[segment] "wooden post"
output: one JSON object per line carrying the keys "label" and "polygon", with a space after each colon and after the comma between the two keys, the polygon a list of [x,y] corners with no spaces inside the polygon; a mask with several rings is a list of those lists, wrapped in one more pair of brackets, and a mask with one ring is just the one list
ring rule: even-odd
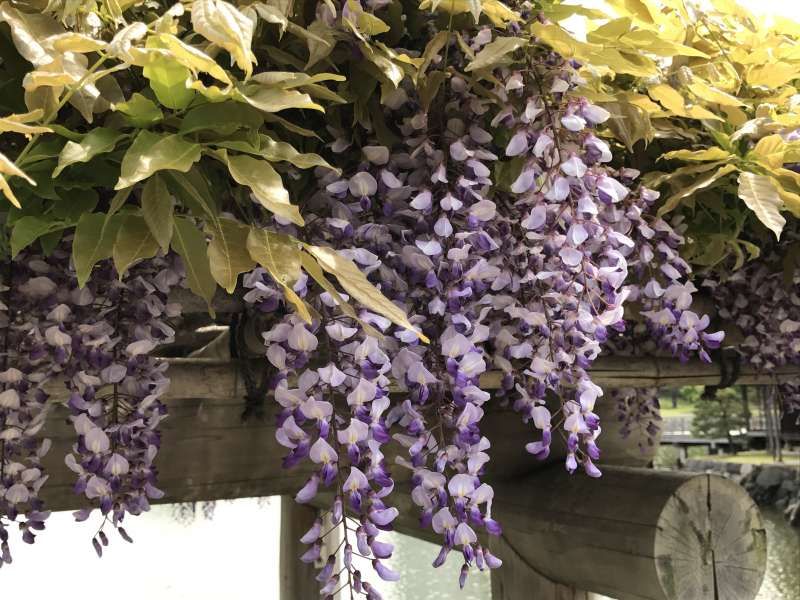
{"label": "wooden post", "polygon": [[491,600],[589,600],[589,594],[566,585],[553,582],[537,571],[519,555],[503,536],[490,538],[489,543],[491,552],[498,556],[502,556],[503,563],[502,568],[491,570]]}
{"label": "wooden post", "polygon": [[[503,525],[503,535],[518,557],[548,579],[623,600],[753,600],[758,592],[766,567],[766,533],[758,509],[742,487],[720,476],[606,466],[600,479],[593,480],[580,474],[568,475],[562,467],[541,471],[513,484],[497,485],[493,513]],[[517,557],[511,555],[512,567]]]}
{"label": "wooden post", "polygon": [[280,508],[280,553],[279,557],[280,589],[279,600],[309,600],[319,598],[319,586],[315,579],[316,574],[314,565],[301,562],[298,558],[305,552],[306,548],[299,540],[312,525],[317,516],[317,511],[311,507],[298,505],[291,496],[285,495],[281,497]]}

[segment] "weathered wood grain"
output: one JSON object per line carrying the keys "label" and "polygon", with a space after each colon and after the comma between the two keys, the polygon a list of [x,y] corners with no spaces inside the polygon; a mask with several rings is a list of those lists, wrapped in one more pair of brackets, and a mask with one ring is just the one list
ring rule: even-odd
{"label": "weathered wood grain", "polygon": [[525,560],[549,579],[622,600],[752,600],[756,595],[766,568],[766,549],[763,524],[758,510],[741,487],[719,476],[607,466],[601,479],[591,481],[582,476],[570,476],[557,467],[536,473],[511,485],[496,485],[495,512],[503,524],[505,538]]}

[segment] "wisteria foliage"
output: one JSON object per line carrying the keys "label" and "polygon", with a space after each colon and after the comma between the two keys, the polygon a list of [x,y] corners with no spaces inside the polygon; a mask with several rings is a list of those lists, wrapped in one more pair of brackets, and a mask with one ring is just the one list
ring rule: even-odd
{"label": "wisteria foliage", "polygon": [[[267,1],[239,7],[221,0],[197,0],[154,16],[134,5],[136,21],[126,25],[120,14],[83,22],[56,2],[40,17],[0,3],[0,19],[15,25],[11,41],[36,70],[25,76],[27,112],[2,119],[0,130],[28,137],[26,145],[8,144],[17,164],[0,154],[0,189],[21,212],[14,213],[2,275],[2,368],[0,372],[0,565],[11,562],[9,531],[13,523],[31,544],[49,515],[38,494],[48,478],[41,461],[51,445],[42,426],[56,402],[46,390],[62,389],[75,441],[64,459],[86,508],[75,513],[77,521],[100,514],[92,545],[101,556],[112,528],[128,542],[128,516],[139,515],[161,497],[156,464],[169,374],[153,354],[172,341],[181,308],[167,298],[176,287],[188,287],[211,304],[218,284],[230,292],[240,288],[248,310],[265,315],[264,364],[273,370],[267,396],[277,404],[277,440],[286,450],[282,466],[310,473],[295,501],[326,507],[300,541],[308,547],[299,560],[317,565],[321,596],[327,600],[342,592],[379,600],[376,582],[400,577],[386,564],[394,549],[385,536],[399,515],[395,481],[408,482],[421,526],[432,529],[442,542],[432,566],[458,560],[462,588],[471,571],[501,567],[486,541],[503,530],[493,515],[494,490],[488,482],[492,441],[481,433],[481,421],[491,402],[513,410],[529,427],[531,460],[559,460],[570,473],[600,477],[601,423],[594,406],[604,395],[589,370],[601,353],[663,352],[681,359],[710,361],[724,334],[691,307],[697,289],[685,251],[687,223],[680,215],[667,222],[658,193],[642,185],[611,138],[620,117],[588,98],[582,65],[555,52],[551,21],[532,4],[483,1],[473,10],[433,5],[434,18],[409,21],[392,45],[378,37],[399,28],[381,21],[387,2],[319,2],[301,16]],[[734,321],[748,334],[742,350],[752,363],[766,370],[798,357],[798,298],[769,267],[753,263],[712,288],[723,318]],[[641,427],[650,441],[657,435],[658,405],[653,391],[621,390],[613,394],[624,434]],[[51,124],[68,103],[87,122],[103,118],[105,134],[84,134],[46,155],[47,135],[75,134]],[[62,189],[103,189],[75,212],[42,208],[41,198],[61,200]],[[47,34],[34,54],[24,33],[47,18]],[[53,72],[58,52],[65,55],[71,79]],[[102,183],[79,170],[96,157]],[[298,72],[253,69],[273,60]],[[330,63],[350,76],[312,70],[316,64]],[[20,202],[4,176],[21,181]],[[753,295],[763,298],[757,315],[749,304]],[[173,69],[152,69],[153,56]],[[301,39],[303,60],[291,54]]]}

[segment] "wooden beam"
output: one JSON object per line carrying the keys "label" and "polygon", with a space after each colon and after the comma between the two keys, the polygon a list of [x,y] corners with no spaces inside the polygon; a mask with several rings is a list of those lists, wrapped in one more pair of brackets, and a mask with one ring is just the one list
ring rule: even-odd
{"label": "wooden beam", "polygon": [[[715,579],[720,598],[753,599],[764,570],[764,531],[758,511],[742,489],[726,480],[711,476],[614,467],[607,463],[646,464],[653,455],[640,452],[637,439],[621,440],[612,402],[599,402],[597,408],[605,427],[599,443],[604,452],[600,465],[605,475],[598,480],[564,473],[563,463],[547,468],[524,451],[525,442],[538,437],[531,426],[489,402],[481,429],[493,444],[486,477],[496,488],[494,513],[504,526],[503,544],[510,546],[522,563],[517,563],[516,589],[532,578],[520,569],[520,564],[529,564],[549,581],[622,599],[675,600],[712,599]],[[230,362],[177,360],[169,371],[174,383],[165,398],[170,414],[163,424],[163,445],[157,461],[160,485],[166,492],[163,503],[296,493],[310,473],[307,465],[285,472],[279,462],[285,450],[275,442],[275,403],[267,400],[265,420],[241,423],[244,389]],[[63,458],[76,438],[64,407],[56,407],[45,429],[54,444],[45,462],[50,478],[41,493],[50,510],[80,509],[84,501],[72,491],[75,475],[64,466]],[[402,489],[408,489],[410,472],[397,466],[391,469],[399,491],[392,501],[401,511],[397,530],[429,539],[430,532],[420,532],[416,525],[419,515]],[[556,435],[550,462],[562,462],[566,449]],[[389,465],[402,450],[390,443],[386,452]],[[737,593],[728,593],[728,585],[736,585]]]}
{"label": "wooden beam", "polygon": [[493,537],[489,539],[489,548],[495,556],[502,557],[503,563],[502,568],[491,570],[491,580],[492,600],[589,600],[590,596],[588,592],[578,590],[571,586],[554,582],[540,573],[513,549],[507,542],[504,537]]}
{"label": "wooden beam", "polygon": [[720,476],[607,466],[601,479],[591,480],[582,476],[570,476],[559,467],[538,472],[521,481],[496,486],[495,513],[504,526],[504,542],[513,548],[513,554],[549,579],[622,600],[751,600],[757,596],[766,567],[766,540],[763,522],[757,507],[740,486]]}
{"label": "wooden beam", "polygon": [[[160,485],[166,492],[163,502],[175,502],[295,493],[305,482],[309,472],[301,467],[288,471],[281,471],[280,460],[286,450],[275,441],[275,417],[278,406],[272,399],[265,399],[265,418],[242,422],[245,388],[232,362],[206,359],[170,359],[171,387],[164,397],[170,414],[162,425],[162,447],[157,461]],[[532,425],[523,423],[520,416],[493,403],[489,403],[481,428],[493,444],[489,469],[490,478],[500,480],[524,475],[545,465],[525,452],[525,444],[539,437]],[[64,466],[64,459],[75,440],[74,428],[68,421],[68,411],[58,404],[53,408],[45,429],[46,435],[53,440],[53,447],[44,461],[50,477],[44,489],[44,495],[51,510],[74,509],[80,500],[72,491],[75,475]],[[652,458],[655,448],[648,445],[644,453],[638,448],[641,432],[635,432],[627,439],[621,439],[612,403],[598,402],[597,410],[603,422],[604,432],[600,439],[604,460],[617,464],[646,465]],[[549,462],[562,461],[566,451],[560,436],[556,436]],[[53,384],[47,389],[56,400],[64,399],[64,386]],[[394,473],[400,481],[408,474],[397,467]]]}

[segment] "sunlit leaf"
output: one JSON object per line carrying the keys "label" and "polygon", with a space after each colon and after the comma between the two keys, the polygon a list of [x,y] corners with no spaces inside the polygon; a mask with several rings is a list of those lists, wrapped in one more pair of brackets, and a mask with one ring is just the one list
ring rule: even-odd
{"label": "sunlit leaf", "polygon": [[304,221],[297,207],[290,202],[288,193],[283,184],[281,177],[267,161],[244,155],[228,155],[223,149],[221,153],[223,160],[227,165],[234,180],[241,185],[245,185],[251,189],[256,200],[263,206],[275,214],[296,224],[303,225]]}
{"label": "sunlit leaf", "polygon": [[772,168],[778,168],[782,167],[784,163],[784,159],[787,149],[787,145],[780,134],[773,134],[760,139],[754,148],[748,153],[747,157],[763,163]]}
{"label": "sunlit leaf", "polygon": [[4,154],[0,153],[0,189],[11,204],[20,209],[19,202],[7,181],[7,177],[21,177],[31,185],[36,186],[36,182],[32,179],[16,166],[14,162],[7,158]]}
{"label": "sunlit leaf", "polygon": [[105,48],[107,44],[102,40],[96,39],[84,34],[75,32],[67,32],[49,37],[46,41],[53,49],[59,52],[64,52],[87,53],[96,52]]}
{"label": "sunlit leaf", "polygon": [[707,102],[728,106],[742,106],[745,104],[742,101],[735,97],[711,86],[697,79],[687,85],[691,92],[701,99]]}
{"label": "sunlit leaf", "polygon": [[54,131],[49,127],[45,126],[29,125],[30,122],[39,120],[42,118],[44,111],[41,109],[22,114],[12,114],[5,117],[0,117],[0,133],[7,132],[19,133],[28,136],[45,133]]}
{"label": "sunlit leaf", "polygon": [[777,239],[779,239],[786,221],[780,213],[783,203],[775,185],[769,177],[749,172],[741,172],[738,179],[739,186],[738,191],[739,196],[762,223],[775,234]]}
{"label": "sunlit leaf", "polygon": [[68,141],[60,153],[57,166],[53,172],[53,177],[57,177],[67,167],[73,164],[88,162],[97,155],[112,151],[120,140],[126,136],[120,132],[109,128],[99,127],[93,129],[83,137],[80,142]]}
{"label": "sunlit leaf", "polygon": [[201,150],[200,145],[188,141],[177,135],[156,134],[145,130],[139,133],[122,159],[120,177],[114,189],[122,189],[147,178],[154,173],[160,170],[175,170],[186,173],[196,161],[200,160]]}
{"label": "sunlit leaf", "polygon": [[150,81],[150,86],[160,103],[169,108],[179,110],[186,108],[191,102],[197,93],[190,87],[192,82],[191,71],[176,60],[168,57],[162,57],[144,66],[143,75]]}
{"label": "sunlit leaf", "polygon": [[202,51],[184,42],[175,36],[168,34],[161,34],[158,38],[165,48],[169,50],[173,58],[181,64],[195,72],[202,72],[207,73],[218,80],[226,84],[231,84],[231,80],[227,74],[212,58]]}
{"label": "sunlit leaf", "polygon": [[466,71],[472,71],[496,66],[507,61],[508,55],[521,48],[527,45],[528,41],[523,38],[515,37],[499,37],[485,46],[466,67]]}
{"label": "sunlit leaf", "polygon": [[289,109],[310,109],[324,112],[324,108],[313,101],[310,95],[294,90],[288,90],[275,86],[250,86],[241,92],[241,98],[252,106],[267,113],[273,113]]}
{"label": "sunlit leaf", "polygon": [[694,151],[690,150],[678,150],[665,153],[661,158],[664,159],[676,159],[688,161],[714,161],[725,160],[733,157],[733,155],[719,147],[712,147],[707,149]]}
{"label": "sunlit leaf", "polygon": [[786,84],[795,79],[800,78],[800,65],[783,62],[770,62],[769,64],[759,65],[755,66],[748,71],[746,77],[748,83],[752,86],[758,86],[773,89],[778,88]]}
{"label": "sunlit leaf", "polygon": [[257,62],[251,48],[255,22],[240,12],[234,5],[222,0],[195,0],[191,7],[191,17],[195,32],[228,51],[238,66],[245,74],[245,78],[249,78],[252,74],[253,64]]}
{"label": "sunlit leaf", "polygon": [[273,279],[281,286],[287,299],[294,305],[299,316],[307,323],[311,323],[312,319],[308,306],[294,291],[292,287],[301,276],[301,253],[297,241],[284,234],[257,228],[252,228],[247,237],[246,245],[251,257],[268,272]]}
{"label": "sunlit leaf", "polygon": [[345,291],[364,306],[373,311],[386,317],[399,326],[416,332],[422,341],[428,341],[410,322],[404,311],[387,298],[371,283],[352,261],[331,248],[307,245],[306,249],[316,260],[323,269],[335,276]]}

